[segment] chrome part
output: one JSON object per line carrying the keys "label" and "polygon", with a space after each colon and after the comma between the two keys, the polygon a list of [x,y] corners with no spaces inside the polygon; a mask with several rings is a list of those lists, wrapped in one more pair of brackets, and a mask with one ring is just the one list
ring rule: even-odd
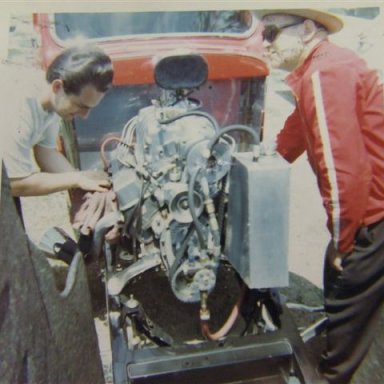
{"label": "chrome part", "polygon": [[[126,124],[118,146],[112,155],[110,168],[112,173],[113,186],[119,203],[120,210],[125,218],[125,226],[128,235],[140,243],[140,256],[146,261],[149,253],[157,252],[163,268],[168,274],[174,294],[182,301],[193,302],[200,300],[200,289],[211,291],[216,283],[215,272],[218,266],[220,253],[219,232],[213,201],[222,188],[222,184],[230,169],[231,157],[235,149],[233,141],[219,138],[211,154],[208,146],[211,139],[217,135],[217,124],[213,117],[199,111],[191,110],[189,103],[184,100],[173,107],[154,102],[152,106],[142,109],[137,117]],[[133,276],[129,266],[126,271],[119,272],[112,277],[108,285],[111,294],[118,294]]]}

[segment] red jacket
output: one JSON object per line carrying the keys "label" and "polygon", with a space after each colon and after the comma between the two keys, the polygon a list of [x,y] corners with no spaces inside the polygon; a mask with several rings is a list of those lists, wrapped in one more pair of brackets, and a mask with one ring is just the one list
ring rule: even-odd
{"label": "red jacket", "polygon": [[296,98],[296,108],[288,118],[277,138],[277,150],[291,163],[306,150],[312,168],[316,175],[321,195],[328,219],[327,225],[332,235],[335,247],[339,252],[346,253],[352,250],[356,232],[360,226],[372,224],[384,218],[384,113],[383,86],[376,71],[369,69],[366,63],[352,51],[335,45],[326,40],[317,45],[302,65],[289,75],[286,79]]}

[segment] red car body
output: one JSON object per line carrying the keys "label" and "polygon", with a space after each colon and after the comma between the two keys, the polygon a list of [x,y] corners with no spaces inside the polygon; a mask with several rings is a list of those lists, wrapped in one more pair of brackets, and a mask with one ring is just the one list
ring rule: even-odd
{"label": "red car body", "polygon": [[[115,73],[114,84],[118,85],[133,84],[149,84],[154,83],[153,71],[154,67],[153,57],[163,54],[180,47],[202,54],[208,62],[210,80],[216,80],[268,76],[268,69],[262,58],[262,43],[259,24],[254,19],[251,28],[245,34],[233,35],[219,33],[201,34],[175,34],[169,33],[165,34],[149,35],[142,34],[121,36],[117,38],[105,38],[96,42],[113,58]],[[41,57],[43,66],[46,67],[55,55],[64,48],[65,42],[59,39],[54,32],[54,22],[52,22],[52,15],[46,14],[34,14],[34,21],[35,29],[41,37]],[[246,15],[251,19],[254,15],[250,12]]]}

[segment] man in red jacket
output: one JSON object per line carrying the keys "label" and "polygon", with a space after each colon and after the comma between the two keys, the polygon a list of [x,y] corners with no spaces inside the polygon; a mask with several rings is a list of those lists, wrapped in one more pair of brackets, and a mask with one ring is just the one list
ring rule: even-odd
{"label": "man in red jacket", "polygon": [[383,86],[376,71],[370,69],[365,62],[352,51],[332,44],[328,39],[328,34],[339,31],[344,25],[337,16],[319,10],[307,9],[292,10],[275,10],[262,13],[265,56],[271,67],[290,71],[286,80],[292,91],[297,105],[277,137],[277,150],[285,158],[291,163],[305,151],[316,177],[328,220],[327,225],[332,238],[326,252],[324,279],[325,308],[329,319],[327,330],[327,346],[320,365],[320,370],[329,383],[341,384],[348,383],[365,355],[375,335],[380,305],[383,301],[384,291],[384,99]]}

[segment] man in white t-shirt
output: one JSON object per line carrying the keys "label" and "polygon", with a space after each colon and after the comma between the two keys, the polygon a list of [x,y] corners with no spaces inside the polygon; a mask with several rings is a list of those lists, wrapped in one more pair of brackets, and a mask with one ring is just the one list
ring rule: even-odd
{"label": "man in white t-shirt", "polygon": [[[56,149],[56,142],[61,119],[66,120],[71,120],[75,117],[86,118],[90,110],[98,105],[112,84],[113,70],[111,60],[101,49],[94,46],[70,47],[65,50],[54,59],[47,69],[44,81],[29,95],[20,97],[17,103],[8,113],[12,118],[2,122],[6,125],[3,130],[3,159],[10,182],[13,196],[36,196],[76,188],[85,190],[102,192],[108,190],[110,182],[106,173],[102,171],[80,171],[75,169],[65,157]],[[40,168],[40,172],[36,171],[35,163]],[[25,90],[19,91],[25,94]]]}

